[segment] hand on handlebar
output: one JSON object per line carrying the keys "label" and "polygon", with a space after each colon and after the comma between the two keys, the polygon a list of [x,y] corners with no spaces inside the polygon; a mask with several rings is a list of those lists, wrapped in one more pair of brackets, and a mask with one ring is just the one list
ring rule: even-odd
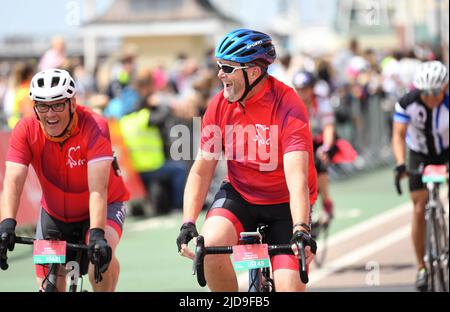
{"label": "hand on handlebar", "polygon": [[90,230],[88,249],[88,256],[90,260],[93,264],[98,266],[99,273],[103,273],[107,271],[109,265],[112,258],[112,250],[104,236],[105,234],[104,230],[98,228],[94,228]]}
{"label": "hand on handlebar", "polygon": [[15,229],[17,222],[11,218],[7,218],[0,222],[0,268],[5,271],[8,267],[7,260],[7,250],[12,251],[14,250],[16,233],[15,235]]}
{"label": "hand on handlebar", "polygon": [[403,177],[407,176],[407,170],[405,164],[400,164],[402,165],[397,165],[394,170],[394,176],[396,189],[398,194],[401,195],[402,193],[401,185],[400,182]]}
{"label": "hand on handlebar", "polygon": [[182,225],[180,229],[180,233],[176,241],[177,242],[178,252],[183,256],[187,257],[191,259],[194,259],[194,253],[188,249],[188,243],[194,238],[198,237],[198,233],[195,224],[191,222],[187,222]]}
{"label": "hand on handlebar", "polygon": [[292,246],[292,249],[295,255],[295,256],[299,258],[301,256],[299,250],[300,245],[304,247],[305,255],[305,259],[306,265],[309,265],[312,261],[313,260],[317,250],[317,245],[315,240],[311,237],[309,233],[308,233],[304,231],[299,230],[295,231],[292,238],[290,242]]}

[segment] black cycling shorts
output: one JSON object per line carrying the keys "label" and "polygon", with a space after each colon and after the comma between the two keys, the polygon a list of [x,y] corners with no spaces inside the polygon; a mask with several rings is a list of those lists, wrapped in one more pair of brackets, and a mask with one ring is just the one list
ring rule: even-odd
{"label": "black cycling shorts", "polygon": [[409,190],[414,191],[427,188],[422,182],[422,175],[421,173],[424,167],[431,164],[440,165],[449,164],[449,150],[447,149],[441,155],[432,157],[412,151],[410,151],[409,156],[409,172],[410,170],[409,179]]}
{"label": "black cycling shorts", "polygon": [[[84,221],[69,223],[62,222],[48,214],[45,210],[41,208],[36,230],[36,239],[54,239],[63,240],[69,243],[78,244],[87,244],[88,240],[87,234],[90,227],[89,219]],[[118,234],[121,238],[123,224],[126,212],[124,203],[120,202],[116,202],[108,204],[107,213],[107,225],[112,227]],[[75,261],[79,262],[80,266],[80,273],[83,275],[87,274],[89,262],[86,251],[81,253],[81,258],[77,259],[78,252],[71,250],[67,250],[66,255],[66,262]],[[44,278],[47,274],[46,265],[36,265],[36,277]],[[58,237],[53,237],[55,232],[59,233]]]}

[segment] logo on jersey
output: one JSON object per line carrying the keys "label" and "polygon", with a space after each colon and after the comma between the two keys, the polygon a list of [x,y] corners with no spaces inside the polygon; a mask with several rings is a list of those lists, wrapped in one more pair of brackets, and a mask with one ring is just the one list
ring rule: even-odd
{"label": "logo on jersey", "polygon": [[81,151],[80,146],[75,146],[77,147],[70,147],[68,151],[68,157],[66,165],[72,168],[79,166],[82,166],[86,164],[86,159],[82,159]]}
{"label": "logo on jersey", "polygon": [[270,136],[270,128],[267,126],[260,124],[255,124],[256,134],[255,138],[253,140],[254,142],[258,142],[258,145],[265,145],[270,146],[271,137]]}

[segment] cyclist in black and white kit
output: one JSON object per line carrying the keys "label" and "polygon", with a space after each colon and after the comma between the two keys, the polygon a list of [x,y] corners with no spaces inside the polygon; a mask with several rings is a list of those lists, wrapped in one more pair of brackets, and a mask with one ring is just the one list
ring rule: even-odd
{"label": "cyclist in black and white kit", "polygon": [[423,259],[424,255],[425,224],[424,215],[425,207],[428,196],[427,190],[421,180],[421,168],[429,164],[448,164],[449,158],[449,105],[448,82],[448,71],[445,65],[438,61],[429,61],[421,64],[413,80],[415,89],[402,97],[396,105],[394,118],[392,144],[393,152],[396,162],[395,175],[396,181],[407,175],[406,162],[406,145],[409,150],[409,184],[410,196],[414,205],[414,209],[412,225],[412,237],[418,265],[418,271],[416,281],[416,287],[423,292],[427,289],[427,273]]}

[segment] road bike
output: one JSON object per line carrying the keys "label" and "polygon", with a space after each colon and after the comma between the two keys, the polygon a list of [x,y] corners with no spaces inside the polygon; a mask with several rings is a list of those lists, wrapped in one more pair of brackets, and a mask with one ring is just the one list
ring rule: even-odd
{"label": "road bike", "polygon": [[437,291],[449,292],[449,245],[448,228],[446,222],[445,210],[439,194],[440,185],[447,181],[447,165],[429,165],[425,167],[422,177],[422,182],[426,184],[429,195],[425,210],[425,227],[426,231],[425,248],[425,255],[424,259],[428,273],[428,291],[434,292]]}
{"label": "road bike", "polygon": [[[424,260],[427,272],[427,288],[420,291],[428,291],[432,292],[439,291],[449,291],[449,243],[448,226],[446,219],[444,207],[440,197],[440,185],[448,181],[448,165],[422,165],[416,170],[408,170],[407,174],[420,174],[422,177],[422,181],[426,186],[428,193],[428,199],[425,208],[425,251]],[[400,178],[396,177],[396,186],[398,194],[402,194],[400,183]]]}
{"label": "road bike", "polygon": [[[40,291],[49,292],[58,292],[57,283],[58,274],[61,268],[66,269],[66,274],[70,277],[69,286],[69,292],[78,292],[78,280],[83,278],[82,275],[82,270],[80,269],[83,257],[87,257],[88,246],[81,243],[75,244],[66,242],[58,239],[60,236],[59,232],[53,231],[49,231],[50,236],[49,236],[44,240],[39,240],[29,237],[15,236],[15,243],[29,245],[34,245],[34,253],[35,263],[48,265],[48,272],[42,283]],[[4,261],[1,263],[5,264],[0,268],[3,270],[7,270],[9,266],[7,263],[7,249],[6,245],[7,235],[4,233],[0,239],[0,256]],[[76,261],[69,262],[64,266],[65,253],[70,250],[76,252]],[[46,255],[40,255],[36,254],[39,243],[37,242],[43,242],[46,246],[46,250],[53,250]],[[98,283],[102,281],[102,276],[96,261],[94,261],[94,272],[95,282]],[[60,256],[54,253],[58,246],[62,246],[66,247],[63,251],[64,257],[62,260]],[[94,245],[94,259],[98,259],[99,251],[99,247]],[[82,282],[79,291],[83,293],[83,284]],[[35,261],[39,258],[38,262]]]}
{"label": "road bike", "polygon": [[[249,261],[253,264],[248,264],[249,270],[248,276],[249,284],[248,292],[275,292],[275,285],[272,277],[270,268],[268,264],[269,260],[264,264],[263,259]],[[195,254],[193,266],[193,275],[197,275],[198,284],[202,287],[206,286],[206,280],[204,274],[204,256],[214,254],[232,254],[237,251],[237,246],[205,247],[204,236],[198,236],[195,250]],[[260,245],[256,247],[267,246],[268,256],[280,253],[294,255],[290,244],[278,245],[266,245],[266,236],[267,224],[259,224],[256,232],[241,232],[240,245],[249,246]],[[297,246],[300,254],[299,263],[299,272],[302,282],[306,284],[309,280],[306,265],[304,246],[300,242]]]}

